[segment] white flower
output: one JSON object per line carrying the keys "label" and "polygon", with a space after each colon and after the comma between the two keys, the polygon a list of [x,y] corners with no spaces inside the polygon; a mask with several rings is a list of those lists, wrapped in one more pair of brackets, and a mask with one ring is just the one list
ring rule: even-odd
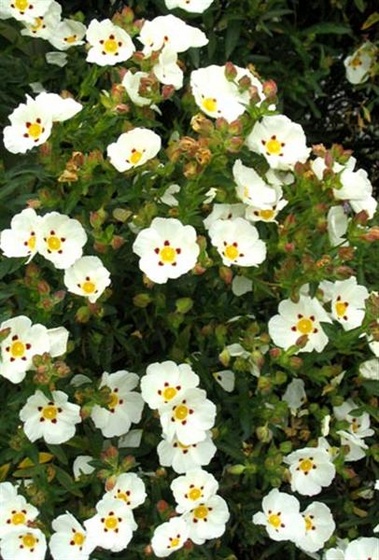
{"label": "white flower", "polygon": [[25,527],[13,530],[6,534],[1,541],[0,546],[0,552],[3,560],[44,560],[47,548],[46,539],[44,535],[40,529]]}
{"label": "white flower", "polygon": [[31,0],[33,1],[25,0],[3,0],[1,7],[1,10],[7,13],[7,17],[12,17],[19,21],[26,22],[33,22],[35,18],[45,14],[45,13],[49,11],[52,0]]}
{"label": "white flower", "polygon": [[172,361],[167,361],[163,362],[157,362],[149,365],[146,370],[146,374],[141,379],[141,391],[142,397],[151,409],[162,409],[167,404],[172,405],[180,400],[187,389],[197,387],[199,383],[199,377],[188,364],[177,364]]}
{"label": "white flower", "polygon": [[217,203],[213,205],[211,213],[203,220],[204,226],[208,231],[211,226],[215,221],[220,220],[225,220],[234,219],[239,217],[243,217],[245,213],[246,205],[241,203],[233,204],[219,204]]}
{"label": "white flower", "polygon": [[26,94],[26,103],[22,103],[9,115],[10,125],[5,127],[3,132],[5,148],[12,153],[24,153],[36,146],[43,144],[49,138],[52,128],[53,121],[63,121],[72,117],[82,109],[82,105],[74,100],[69,98],[65,99],[56,94],[42,92],[34,99]]}
{"label": "white flower", "polygon": [[269,333],[275,344],[280,347],[286,349],[296,344],[296,340],[305,335],[309,338],[304,347],[298,349],[298,352],[309,352],[313,350],[320,352],[324,349],[328,342],[328,338],[321,327],[320,322],[326,322],[331,323],[331,319],[316,298],[300,295],[299,301],[295,303],[288,299],[281,302],[278,309],[279,313],[270,319],[268,323]]}
{"label": "white flower", "polygon": [[186,522],[189,527],[189,538],[196,544],[203,544],[206,540],[220,537],[225,531],[225,526],[230,516],[227,504],[224,499],[217,495],[214,495],[207,500],[201,502],[192,510],[182,515],[182,517]]}
{"label": "white flower", "polygon": [[195,467],[208,465],[217,451],[215,444],[213,443],[210,431],[206,431],[206,438],[200,442],[188,445],[182,444],[175,436],[172,441],[164,439],[158,444],[157,451],[159,458],[160,465],[172,467],[176,473],[181,474]]}
{"label": "white flower", "polygon": [[285,392],[282,398],[288,405],[291,411],[291,413],[295,415],[297,410],[306,402],[307,398],[305,390],[305,385],[302,379],[295,378],[291,381],[287,387]]}
{"label": "white flower", "polygon": [[337,537],[338,547],[339,548],[331,548],[326,551],[325,554],[324,560],[345,560],[345,554],[344,554],[348,543],[346,539],[338,539]]}
{"label": "white flower", "polygon": [[169,14],[165,16],[159,16],[151,21],[145,21],[141,29],[138,39],[144,46],[142,51],[146,57],[150,56],[154,51],[158,51],[165,46],[169,46],[171,50],[178,53],[183,52],[192,47],[200,47],[205,45],[209,42],[206,36],[201,30],[188,25],[178,17]]}
{"label": "white flower", "polygon": [[84,45],[83,39],[87,30],[86,26],[80,22],[70,19],[63,19],[55,28],[53,33],[49,35],[48,40],[55,48],[61,51],[64,51],[74,46]]}
{"label": "white flower", "polygon": [[60,23],[62,9],[59,3],[53,0],[52,0],[47,10],[45,10],[47,2],[44,3],[44,13],[41,12],[38,16],[35,16],[33,21],[23,21],[25,28],[21,30],[21,34],[26,36],[42,38],[43,39],[48,39],[53,32],[54,34],[55,27]]}
{"label": "white flower", "polygon": [[50,212],[43,216],[40,223],[40,235],[37,239],[37,251],[48,260],[52,262],[57,269],[64,269],[68,268],[78,259],[82,256],[82,248],[85,244],[87,240],[87,236],[85,230],[78,220],[69,218],[69,216],[55,212]]}
{"label": "white flower", "polygon": [[263,180],[259,174],[252,168],[243,165],[241,160],[237,159],[233,166],[233,176],[237,186],[236,189],[236,193],[238,197],[243,203],[263,209],[272,207],[271,206],[277,202],[277,194],[274,188]]}
{"label": "white flower", "polygon": [[175,551],[183,547],[184,544],[188,538],[189,534],[189,528],[186,522],[180,517],[173,517],[166,522],[158,526],[155,530],[151,541],[151,545],[155,556],[161,558],[166,557]]}
{"label": "white flower", "polygon": [[329,239],[330,243],[332,247],[341,246],[348,246],[349,242],[345,238],[349,222],[349,219],[344,210],[343,206],[334,206],[330,207],[327,217],[327,227]]}
{"label": "white flower", "polygon": [[180,8],[188,12],[195,13],[202,13],[212,4],[214,0],[165,0],[166,7],[170,10],[176,8]]}
{"label": "white flower", "polygon": [[207,399],[205,391],[197,388],[192,388],[187,390],[181,398],[174,405],[165,407],[161,412],[160,419],[163,431],[166,437],[170,440],[176,437],[183,445],[190,445],[205,440],[207,436],[207,431],[213,427],[216,414],[216,407],[211,401]]}
{"label": "white flower", "polygon": [[67,348],[67,344],[69,335],[69,331],[64,327],[55,327],[57,328],[48,329],[47,332],[49,339],[49,353],[51,357],[56,357],[65,354]]}
{"label": "white flower", "polygon": [[243,276],[237,275],[236,274],[233,278],[232,283],[232,291],[235,296],[239,297],[247,293],[252,292],[253,281],[250,279]]}
{"label": "white flower", "polygon": [[97,503],[96,507],[97,513],[91,518],[84,521],[84,525],[87,531],[87,537],[92,545],[98,546],[113,552],[117,552],[126,549],[133,535],[133,531],[137,529],[137,524],[135,523],[132,511],[122,500],[110,498],[106,496]]}
{"label": "white flower", "polygon": [[68,55],[66,53],[62,52],[50,51],[45,54],[45,58],[47,63],[50,64],[55,65],[59,67],[64,67],[67,63],[68,59]]}
{"label": "white flower", "polygon": [[379,358],[375,357],[362,363],[359,367],[359,372],[362,377],[366,379],[373,380],[379,380]]}
{"label": "white flower", "polygon": [[75,480],[79,480],[82,475],[90,475],[95,471],[95,467],[89,464],[94,458],[89,455],[80,455],[75,458],[73,465],[73,472]]}
{"label": "white flower", "polygon": [[283,170],[292,170],[297,162],[304,162],[309,158],[310,149],[306,145],[306,138],[301,125],[293,122],[287,117],[283,115],[277,115],[273,116],[266,116],[256,123],[247,138],[246,143],[250,150],[264,156],[271,168]]}
{"label": "white flower", "polygon": [[345,67],[346,77],[347,80],[354,85],[363,83],[369,79],[371,69],[375,61],[375,46],[367,40],[351,55],[345,58],[343,62]]}
{"label": "white flower", "polygon": [[180,192],[180,186],[176,184],[172,184],[166,189],[164,193],[160,198],[159,201],[171,207],[179,205],[178,200],[174,197],[175,194]]}
{"label": "white flower", "polygon": [[120,436],[128,432],[132,423],[138,423],[141,418],[144,402],[140,394],[134,391],[139,381],[139,377],[134,373],[123,370],[110,374],[105,371],[102,376],[99,388],[107,386],[110,390],[110,400],[107,408],[97,405],[94,406],[91,412],[91,417],[96,427],[100,429],[102,434],[106,437]]}
{"label": "white flower", "polygon": [[13,484],[9,482],[1,482],[0,485],[0,506],[7,503],[12,500],[17,496],[17,490],[15,486],[13,486]]}
{"label": "white flower", "polygon": [[61,391],[52,391],[50,400],[41,390],[36,390],[35,394],[28,398],[26,403],[21,410],[19,416],[24,423],[23,429],[29,440],[33,442],[42,437],[47,443],[56,444],[60,444],[65,442],[72,438],[75,434],[76,429],[75,425],[81,422],[80,409],[78,405],[68,402],[68,395]]}
{"label": "white flower", "polygon": [[40,218],[32,208],[27,208],[17,214],[11,219],[10,229],[3,230],[0,235],[0,247],[6,257],[28,257],[27,264],[33,258],[37,251],[36,239],[39,232],[39,228]]}
{"label": "white flower", "polygon": [[262,506],[263,512],[255,513],[252,519],[253,523],[259,525],[264,525],[270,538],[276,541],[291,540],[299,538],[305,534],[304,520],[300,513],[300,503],[294,496],[281,492],[275,488],[270,491],[262,500]]}
{"label": "white flower", "polygon": [[210,227],[208,232],[212,243],[217,249],[222,259],[224,265],[229,266],[233,265],[242,266],[257,266],[265,260],[266,256],[266,245],[259,237],[257,229],[244,218],[235,218],[235,219],[215,221]]}
{"label": "white flower", "polygon": [[189,225],[184,225],[178,220],[174,218],[158,218],[153,219],[150,227],[139,232],[136,239],[133,244],[133,252],[140,256],[139,266],[149,279],[159,284],[166,283],[168,279],[175,279],[190,271],[195,266],[200,250],[199,246],[196,241],[197,234],[195,229]]}
{"label": "white flower", "polygon": [[326,281],[320,282],[320,289],[324,291],[324,301],[331,301],[331,314],[333,318],[343,325],[344,330],[348,331],[361,326],[365,315],[365,301],[368,297],[369,293],[366,287],[358,284],[354,276],[342,281],[336,281],[333,283]]}
{"label": "white flower", "polygon": [[317,448],[307,447],[291,453],[282,460],[288,465],[291,477],[291,487],[292,491],[296,491],[303,495],[312,496],[321,492],[322,488],[330,485],[336,474],[336,470],[329,453],[323,448]]}
{"label": "white flower", "polygon": [[330,538],[334,531],[336,526],[331,512],[328,506],[320,502],[313,502],[307,507],[305,511],[301,514],[304,520],[305,528],[305,535],[303,535],[294,542],[301,549],[311,553],[319,550],[323,547],[325,542]]}
{"label": "white flower", "polygon": [[345,552],[345,556],[344,560],[377,560],[379,556],[378,557],[379,545],[379,539],[374,537],[362,537],[350,542],[347,546]]}
{"label": "white flower", "polygon": [[353,433],[349,431],[343,430],[338,430],[336,433],[340,436],[341,440],[341,445],[347,447],[348,449],[344,456],[345,461],[357,461],[365,457],[368,446],[363,439],[357,436]]}
{"label": "white flower", "polygon": [[146,496],[145,485],[141,478],[135,473],[128,472],[118,475],[115,481],[115,484],[111,490],[107,491],[105,497],[109,497],[121,500],[129,507],[133,509],[144,503]]}
{"label": "white flower", "polygon": [[143,429],[131,429],[128,433],[120,437],[118,441],[118,448],[136,448],[140,447],[141,442],[143,433]]}
{"label": "white flower", "polygon": [[150,106],[154,109],[157,109],[156,105],[152,105],[152,100],[148,97],[143,97],[140,93],[141,80],[149,77],[149,74],[146,72],[138,71],[133,73],[132,71],[128,70],[125,74],[121,82],[132,102],[136,105],[141,107],[144,106]]}
{"label": "white flower", "polygon": [[86,34],[86,38],[90,47],[88,51],[86,60],[91,63],[95,63],[101,66],[112,65],[128,60],[133,55],[135,48],[131,38],[125,30],[114,24],[108,18],[100,22],[93,18],[89,25]]}
{"label": "white flower", "polygon": [[222,371],[217,371],[213,373],[213,376],[217,383],[227,392],[231,392],[234,390],[235,384],[235,373],[231,370],[220,370]]}
{"label": "white flower", "polygon": [[185,474],[174,479],[170,486],[177,504],[176,511],[179,513],[184,513],[192,510],[201,503],[207,501],[217,493],[219,485],[214,476],[201,468],[192,469]]}
{"label": "white flower", "polygon": [[161,148],[161,138],[152,130],[145,128],[138,127],[120,135],[116,142],[110,144],[107,148],[107,154],[110,159],[111,164],[121,173],[130,169],[144,165],[147,161],[155,157]]}
{"label": "white flower", "polygon": [[10,332],[6,338],[1,342],[1,352],[0,375],[6,378],[13,383],[20,383],[25,378],[26,372],[32,368],[33,364],[33,357],[50,351],[50,343],[47,328],[40,324],[33,324],[28,317],[21,315],[5,321],[0,326],[0,330],[10,328]]}
{"label": "white flower", "polygon": [[2,538],[10,531],[17,529],[26,528],[38,516],[39,512],[37,508],[28,503],[24,497],[16,494],[16,495],[10,498],[7,502],[3,502],[0,507],[0,538]]}
{"label": "white flower", "polygon": [[68,557],[71,560],[88,560],[90,554],[96,545],[91,543],[87,536],[86,531],[71,513],[67,512],[53,520],[52,525],[54,532],[51,537],[49,543],[49,548],[54,560],[67,560]]}
{"label": "white flower", "polygon": [[93,256],[84,256],[75,261],[73,265],[66,269],[64,275],[64,283],[68,290],[72,293],[86,297],[92,303],[96,302],[110,282],[110,273],[103,265],[99,257]]}
{"label": "white flower", "polygon": [[349,399],[339,406],[333,407],[333,411],[335,416],[337,420],[345,420],[350,424],[349,431],[357,437],[360,438],[368,437],[374,435],[374,430],[370,428],[370,417],[368,413],[364,412],[358,416],[354,416],[350,414],[353,410],[355,410],[360,407],[355,404],[353,400]]}
{"label": "white flower", "polygon": [[183,86],[183,72],[177,63],[178,57],[176,51],[172,50],[170,46],[165,46],[162,50],[158,58],[158,63],[154,65],[152,71],[161,84],[172,85],[177,90]]}

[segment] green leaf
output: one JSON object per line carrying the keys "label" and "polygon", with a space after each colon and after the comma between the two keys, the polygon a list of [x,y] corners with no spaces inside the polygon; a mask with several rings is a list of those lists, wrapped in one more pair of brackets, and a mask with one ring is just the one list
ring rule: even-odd
{"label": "green leaf", "polygon": [[225,56],[227,60],[235,49],[238,43],[241,34],[241,30],[242,24],[241,20],[235,20],[228,24],[225,41]]}
{"label": "green leaf", "polygon": [[361,29],[364,30],[365,30],[379,22],[379,14],[378,12],[374,12],[368,17],[362,25]]}

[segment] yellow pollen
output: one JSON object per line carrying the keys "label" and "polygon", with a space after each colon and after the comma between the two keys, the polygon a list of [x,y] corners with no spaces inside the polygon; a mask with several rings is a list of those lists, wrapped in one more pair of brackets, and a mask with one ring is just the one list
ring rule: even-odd
{"label": "yellow pollen", "polygon": [[112,392],[110,396],[110,400],[108,404],[108,408],[111,409],[113,409],[118,405],[119,401],[117,394],[114,392]]}
{"label": "yellow pollen", "polygon": [[43,130],[43,129],[40,123],[34,122],[27,127],[28,132],[26,133],[34,139],[37,140],[40,136]]}
{"label": "yellow pollen", "polygon": [[184,405],[179,405],[175,410],[175,418],[180,421],[185,420],[189,412],[188,408]]}
{"label": "yellow pollen", "polygon": [[27,243],[28,248],[32,250],[34,250],[36,245],[36,239],[35,235],[31,235],[28,240]]}
{"label": "yellow pollen", "polygon": [[64,38],[64,41],[69,44],[72,44],[77,41],[77,35],[75,34]]}
{"label": "yellow pollen", "polygon": [[26,515],[22,512],[18,512],[14,514],[13,514],[11,519],[11,523],[14,525],[25,524],[26,520]]}
{"label": "yellow pollen", "polygon": [[217,111],[217,100],[213,98],[205,98],[202,102],[203,107],[206,111],[213,112]]}
{"label": "yellow pollen", "polygon": [[112,54],[116,54],[118,50],[118,44],[116,40],[111,38],[109,38],[104,42],[103,46],[106,53]]}
{"label": "yellow pollen", "polygon": [[234,259],[238,258],[239,254],[238,248],[234,245],[227,245],[224,250],[224,254],[227,258],[231,260],[236,260]]}
{"label": "yellow pollen", "polygon": [[43,18],[41,17],[36,17],[34,21],[34,25],[31,26],[31,30],[32,32],[36,32],[42,27],[43,23]]}
{"label": "yellow pollen", "polygon": [[49,236],[46,241],[47,243],[48,249],[52,251],[59,251],[61,248],[61,242],[59,238],[55,236]]}
{"label": "yellow pollen", "polygon": [[164,246],[159,252],[160,260],[165,264],[171,264],[175,262],[176,258],[176,250],[172,247],[168,246]]}
{"label": "yellow pollen", "polygon": [[15,0],[14,5],[19,11],[24,12],[29,6],[29,2],[26,0]]}
{"label": "yellow pollen", "polygon": [[359,55],[357,55],[350,61],[349,66],[356,68],[362,65],[362,61]]}
{"label": "yellow pollen", "polygon": [[313,529],[313,526],[312,521],[309,516],[307,516],[303,519],[305,520],[305,525],[306,531],[309,531]]}
{"label": "yellow pollen", "polygon": [[13,342],[10,348],[10,352],[12,356],[12,357],[17,358],[23,357],[25,353],[25,345],[24,343],[20,341],[15,341],[17,342]]}
{"label": "yellow pollen", "polygon": [[112,516],[110,516],[105,519],[104,524],[107,530],[114,530],[116,529],[118,525],[118,521],[116,517]]}
{"label": "yellow pollen", "polygon": [[208,508],[205,506],[201,505],[194,509],[193,513],[195,518],[200,519],[204,519],[207,517],[208,513]]}
{"label": "yellow pollen", "polygon": [[86,538],[84,534],[80,532],[75,532],[75,533],[72,540],[73,540],[73,543],[78,546],[82,546],[84,543]]}
{"label": "yellow pollen", "polygon": [[166,387],[163,392],[163,396],[166,401],[172,400],[176,395],[177,393],[177,389],[173,387]]}
{"label": "yellow pollen", "polygon": [[123,500],[126,504],[127,503],[130,501],[128,497],[125,493],[118,491],[117,495],[117,499]]}
{"label": "yellow pollen", "polygon": [[56,419],[58,411],[57,412],[57,407],[53,405],[48,405],[43,408],[42,413],[43,418],[44,418],[47,420],[52,420]]}
{"label": "yellow pollen", "polygon": [[137,165],[140,161],[142,157],[142,152],[141,152],[137,150],[133,150],[129,158],[129,162],[134,165]]}
{"label": "yellow pollen", "polygon": [[303,459],[300,461],[299,468],[305,473],[307,473],[311,471],[313,466],[313,464],[312,460],[308,459]]}
{"label": "yellow pollen", "polygon": [[264,210],[260,210],[259,212],[259,216],[264,220],[269,220],[273,218],[275,214],[275,211],[271,209],[268,209]]}
{"label": "yellow pollen", "polygon": [[177,443],[180,448],[181,449],[186,450],[190,448],[192,446],[188,445],[185,445],[178,441]]}
{"label": "yellow pollen", "polygon": [[201,490],[198,488],[192,488],[188,494],[188,496],[191,500],[195,501],[201,498],[202,494]]}
{"label": "yellow pollen", "polygon": [[278,529],[281,525],[281,520],[280,515],[276,514],[271,514],[268,518],[268,522],[276,529]]}
{"label": "yellow pollen", "polygon": [[94,292],[96,288],[96,284],[90,281],[86,281],[82,283],[81,288],[86,294],[90,294]]}
{"label": "yellow pollen", "polygon": [[181,541],[180,540],[179,538],[173,538],[172,540],[171,538],[170,547],[172,547],[173,548],[179,546]]}
{"label": "yellow pollen", "polygon": [[309,334],[313,331],[313,324],[312,320],[305,318],[301,318],[297,323],[296,327],[299,332],[304,335]]}
{"label": "yellow pollen", "polygon": [[345,314],[348,304],[347,302],[337,302],[335,305],[336,312],[338,316],[339,317],[343,317]]}
{"label": "yellow pollen", "polygon": [[38,540],[33,534],[29,533],[26,533],[22,538],[22,543],[24,547],[30,548],[34,548],[34,547],[38,541]]}
{"label": "yellow pollen", "polygon": [[265,147],[267,151],[270,155],[279,155],[281,152],[282,148],[282,144],[275,138],[271,138],[270,140],[266,142]]}

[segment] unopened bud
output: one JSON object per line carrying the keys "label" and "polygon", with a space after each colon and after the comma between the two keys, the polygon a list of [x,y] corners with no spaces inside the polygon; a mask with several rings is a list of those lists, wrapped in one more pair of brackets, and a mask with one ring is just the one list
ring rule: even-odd
{"label": "unopened bud", "polygon": [[268,99],[276,97],[278,91],[276,82],[274,80],[270,79],[271,80],[266,80],[262,85],[264,94]]}
{"label": "unopened bud", "polygon": [[233,81],[236,79],[237,75],[237,69],[235,66],[232,62],[229,61],[225,63],[224,72],[225,76],[228,81]]}

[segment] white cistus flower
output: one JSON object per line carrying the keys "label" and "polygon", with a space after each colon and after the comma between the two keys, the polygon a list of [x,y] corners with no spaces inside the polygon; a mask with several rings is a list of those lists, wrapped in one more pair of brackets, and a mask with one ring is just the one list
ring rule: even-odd
{"label": "white cistus flower", "polygon": [[192,13],[202,13],[212,4],[214,0],[165,0],[166,7],[170,10],[176,8],[180,8],[185,11]]}
{"label": "white cistus flower", "polygon": [[181,549],[189,536],[189,527],[185,521],[180,517],[174,517],[155,528],[151,542],[151,546],[155,555],[160,558],[163,558],[168,556],[177,550]]}
{"label": "white cistus flower", "polygon": [[94,63],[101,66],[114,65],[127,60],[133,55],[135,48],[131,38],[125,30],[114,24],[108,19],[100,21],[93,19],[89,25],[86,34],[86,38],[90,48],[87,54],[86,62]]}
{"label": "white cistus flower", "polygon": [[161,138],[153,131],[149,129],[141,127],[137,127],[120,135],[116,142],[110,144],[107,148],[107,154],[111,163],[120,173],[143,165],[148,161],[156,156],[161,147]]}
{"label": "white cistus flower", "polygon": [[270,538],[275,541],[292,540],[305,536],[305,529],[303,517],[300,513],[300,504],[296,497],[280,491],[277,489],[273,489],[262,499],[262,506],[263,512],[255,513],[252,519],[253,523],[259,525],[264,525]]}
{"label": "white cistus flower", "polygon": [[37,251],[37,245],[36,240],[39,233],[39,228],[40,218],[32,208],[26,208],[12,218],[10,226],[10,229],[4,229],[0,234],[0,247],[5,257],[22,257],[27,258],[27,264],[33,258]]}
{"label": "white cistus flower", "polygon": [[102,294],[107,286],[111,283],[110,272],[104,266],[100,258],[95,256],[84,256],[75,261],[75,263],[65,270],[64,277],[64,283],[69,292],[88,298],[90,303],[95,303]]}
{"label": "white cistus flower", "polygon": [[291,478],[291,488],[293,492],[297,492],[303,495],[312,496],[321,492],[323,487],[328,487],[332,482],[336,473],[336,469],[329,453],[326,449],[319,447],[308,447],[293,452],[284,458],[284,463],[288,465]]}

